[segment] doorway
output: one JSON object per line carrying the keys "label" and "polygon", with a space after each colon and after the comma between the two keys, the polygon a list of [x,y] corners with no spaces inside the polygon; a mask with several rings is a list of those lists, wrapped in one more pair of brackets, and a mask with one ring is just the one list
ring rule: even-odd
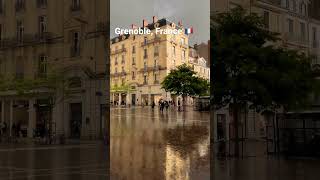
{"label": "doorway", "polygon": [[79,139],[81,136],[82,118],[82,104],[80,103],[71,103],[70,106],[70,137],[75,139]]}

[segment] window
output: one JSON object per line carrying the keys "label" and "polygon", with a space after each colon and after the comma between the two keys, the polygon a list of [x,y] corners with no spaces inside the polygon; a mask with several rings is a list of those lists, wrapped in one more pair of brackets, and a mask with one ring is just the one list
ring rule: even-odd
{"label": "window", "polygon": [[122,87],[125,83],[125,78],[121,79],[121,81]]}
{"label": "window", "polygon": [[147,84],[147,75],[144,75],[144,84]]}
{"label": "window", "polygon": [[24,64],[23,59],[22,57],[18,57],[16,61],[16,78],[21,79],[25,78],[24,77]]}
{"label": "window", "polygon": [[47,0],[37,0],[37,7],[40,8],[46,8],[47,6]]}
{"label": "window", "polygon": [[42,77],[46,76],[47,72],[47,57],[43,55],[42,54],[39,58],[38,70],[38,74],[41,78]]}
{"label": "window", "polygon": [[71,10],[74,11],[80,10],[80,0],[72,0],[72,3]]}
{"label": "window", "polygon": [[122,72],[125,72],[125,70],[123,66],[122,67]]}
{"label": "window", "polygon": [[184,45],[185,43],[185,39],[183,38],[181,38],[181,45]]}
{"label": "window", "polygon": [[118,73],[118,70],[116,66],[115,71],[115,73]]}
{"label": "window", "polygon": [[185,61],[186,53],[186,52],[187,51],[183,50],[181,55],[182,61]]}
{"label": "window", "polygon": [[147,37],[144,37],[144,45],[147,45]]}
{"label": "window", "polygon": [[74,56],[79,56],[80,54],[80,33],[78,32],[73,32],[72,35],[72,46],[71,55]]}
{"label": "window", "polygon": [[132,80],[135,80],[135,73],[136,72],[132,71]]}
{"label": "window", "polygon": [[45,16],[40,16],[39,19],[39,32],[40,36],[44,34],[44,32],[47,32],[47,17]]}
{"label": "window", "polygon": [[132,46],[132,53],[135,54],[136,53],[135,46]]}
{"label": "window", "polygon": [[17,22],[17,38],[18,42],[23,42],[24,29],[23,22],[19,20]]}
{"label": "window", "polygon": [[269,26],[269,12],[268,11],[264,11],[264,16],[263,17],[265,29],[266,27],[268,30]]}
{"label": "window", "polygon": [[314,27],[312,29],[312,35],[313,47],[316,48],[318,47],[317,34],[317,29],[318,28]]}
{"label": "window", "polygon": [[305,33],[306,35],[305,31],[306,33],[305,27],[305,23],[300,23],[301,39],[304,40],[306,39]]}
{"label": "window", "polygon": [[119,64],[118,63],[117,57],[115,57],[115,65]]}
{"label": "window", "polygon": [[173,53],[172,51],[174,57],[176,54],[176,49],[174,45],[173,48]]}
{"label": "window", "polygon": [[306,15],[306,6],[304,2],[303,2],[301,3],[300,4],[300,12],[302,15]]}
{"label": "window", "polygon": [[5,9],[4,5],[5,6],[4,4],[4,0],[0,0],[0,14],[3,14],[4,12],[4,7]]}
{"label": "window", "polygon": [[16,12],[19,12],[25,10],[25,0],[16,0],[15,5]]}
{"label": "window", "polygon": [[159,56],[159,48],[160,47],[156,46],[154,48],[154,56]]}
{"label": "window", "polygon": [[158,64],[158,62],[155,58],[154,63],[154,68],[157,68]]}
{"label": "window", "polygon": [[122,57],[121,63],[124,64],[125,62],[125,58],[123,54]]}
{"label": "window", "polygon": [[154,74],[154,82],[157,83],[158,81],[158,79],[157,74]]}
{"label": "window", "polygon": [[292,19],[288,19],[288,32],[291,34],[295,33],[293,31],[293,20]]}
{"label": "window", "polygon": [[122,50],[126,49],[125,48],[125,45],[123,43],[122,45]]}
{"label": "window", "polygon": [[136,64],[135,59],[135,57],[132,57],[132,65],[135,65]]}
{"label": "window", "polygon": [[0,26],[0,42],[2,39],[3,32],[2,34],[3,29],[3,25],[1,23]]}
{"label": "window", "polygon": [[147,49],[144,49],[144,59],[148,58]]}

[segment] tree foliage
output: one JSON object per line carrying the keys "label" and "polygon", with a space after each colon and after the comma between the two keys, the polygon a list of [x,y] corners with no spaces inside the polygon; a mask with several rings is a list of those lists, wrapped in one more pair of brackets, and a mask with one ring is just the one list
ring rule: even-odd
{"label": "tree foliage", "polygon": [[264,28],[262,18],[255,14],[248,14],[241,8],[235,8],[229,12],[218,14],[212,18],[214,24],[211,28],[212,34],[212,63],[213,100],[213,104],[218,108],[225,106],[231,103],[236,104],[249,104],[258,111],[283,107],[287,109],[305,106],[308,102],[310,93],[315,89],[316,83],[313,76],[309,57],[302,53],[294,50],[288,50],[282,47],[277,47],[273,45],[266,45],[278,40],[277,34],[270,32]]}
{"label": "tree foliage", "polygon": [[193,71],[191,67],[185,64],[183,64],[174,69],[166,76],[164,80],[161,84],[163,89],[175,95],[190,96],[195,96],[204,95],[208,93],[209,87],[209,83],[207,80],[197,76],[197,72]]}

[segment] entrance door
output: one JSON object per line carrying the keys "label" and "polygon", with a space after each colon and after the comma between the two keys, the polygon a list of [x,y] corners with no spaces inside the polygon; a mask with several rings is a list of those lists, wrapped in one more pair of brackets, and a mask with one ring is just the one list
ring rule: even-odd
{"label": "entrance door", "polygon": [[136,94],[132,94],[132,105],[136,105]]}
{"label": "entrance door", "polygon": [[71,103],[70,106],[70,137],[73,138],[79,139],[81,135],[82,117],[82,104],[80,103]]}

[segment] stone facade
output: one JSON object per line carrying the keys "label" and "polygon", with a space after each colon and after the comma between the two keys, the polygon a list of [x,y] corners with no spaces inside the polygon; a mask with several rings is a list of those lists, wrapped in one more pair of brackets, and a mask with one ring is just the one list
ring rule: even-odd
{"label": "stone facade", "polygon": [[[145,20],[143,20],[142,27],[148,27],[153,33],[153,35],[122,35],[111,40],[111,63],[110,67],[111,83],[111,103],[119,104],[122,103],[128,105],[150,105],[153,101],[157,104],[160,98],[171,100],[173,98],[162,89],[160,84],[166,76],[169,74],[170,70],[184,63],[188,63],[188,51],[189,47],[188,43],[188,35],[184,34],[173,35],[173,34],[155,34],[155,28],[158,27],[162,29],[184,29],[181,23],[176,24],[166,19],[161,19],[159,20],[155,17],[153,17],[153,22],[149,23]],[[137,27],[134,24],[132,28]]]}
{"label": "stone facade", "polygon": [[[33,133],[37,128],[45,126],[54,135],[58,136],[63,134],[67,137],[77,138],[101,136],[104,129],[105,121],[107,117],[104,113],[108,107],[109,98],[108,91],[108,53],[109,19],[109,2],[105,0],[94,1],[80,0],[12,0],[8,1],[0,1],[3,8],[0,15],[1,38],[0,57],[0,75],[26,79],[33,79],[51,72],[57,72],[69,82],[68,90],[72,96],[65,97],[64,92],[58,91],[54,106],[49,106],[46,89],[33,96],[20,97],[14,92],[1,92],[0,98],[1,102],[1,121],[7,123],[10,128],[15,123],[21,123],[28,137],[33,137]],[[78,124],[80,128],[76,131],[73,124]]]}

